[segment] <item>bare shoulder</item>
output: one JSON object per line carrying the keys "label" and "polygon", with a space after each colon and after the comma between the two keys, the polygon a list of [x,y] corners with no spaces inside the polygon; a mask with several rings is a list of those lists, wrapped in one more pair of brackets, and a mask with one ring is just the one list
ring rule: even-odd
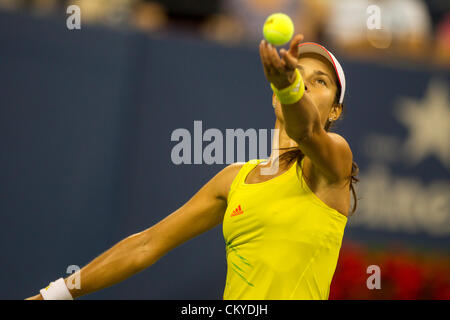
{"label": "bare shoulder", "polygon": [[337,133],[333,132],[328,132],[328,135],[335,141],[340,144],[341,144],[349,149],[350,153],[351,152],[349,144],[345,138],[341,135]]}
{"label": "bare shoulder", "polygon": [[332,139],[332,143],[328,145],[329,148],[333,148],[333,151],[328,153],[331,161],[327,163],[333,166],[333,170],[332,170],[335,174],[335,179],[331,180],[315,165],[313,161],[307,157],[305,157],[305,171],[310,172],[319,179],[327,182],[327,184],[338,184],[345,183],[351,175],[352,170],[353,156],[350,146],[346,139],[341,135],[337,133],[333,132],[327,132],[328,137]]}
{"label": "bare shoulder", "polygon": [[214,177],[216,188],[217,186],[219,196],[224,199],[227,200],[229,190],[233,181],[242,167],[246,162],[237,162],[230,164],[217,173],[218,174]]}
{"label": "bare shoulder", "polygon": [[349,144],[346,139],[342,136],[336,133],[332,132],[328,132],[328,134],[336,143],[341,150],[341,156],[350,164],[350,168],[353,160],[353,155]]}
{"label": "bare shoulder", "polygon": [[228,173],[235,172],[237,173],[242,167],[245,163],[246,162],[237,162],[230,164],[221,171],[227,171]]}

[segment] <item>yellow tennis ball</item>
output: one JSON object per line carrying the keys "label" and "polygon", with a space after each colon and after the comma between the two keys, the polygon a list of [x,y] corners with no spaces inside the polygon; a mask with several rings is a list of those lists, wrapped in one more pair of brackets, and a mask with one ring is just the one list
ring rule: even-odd
{"label": "yellow tennis ball", "polygon": [[294,25],[291,19],[288,15],[281,13],[274,13],[267,18],[264,24],[263,29],[263,34],[265,39],[270,43],[274,45],[283,45],[289,41],[292,37],[294,32]]}

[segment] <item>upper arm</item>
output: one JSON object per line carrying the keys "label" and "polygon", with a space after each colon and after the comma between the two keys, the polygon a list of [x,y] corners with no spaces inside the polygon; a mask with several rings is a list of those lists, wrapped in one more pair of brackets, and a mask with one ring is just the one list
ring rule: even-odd
{"label": "upper arm", "polygon": [[326,178],[330,183],[337,182],[350,177],[353,157],[350,147],[345,139],[338,134],[325,131],[326,130],[318,126],[317,128],[312,130],[309,134],[298,141],[297,142],[301,150],[311,161],[316,169],[318,169]]}
{"label": "upper arm", "polygon": [[181,207],[144,232],[148,233],[147,242],[150,251],[156,250],[155,254],[159,257],[165,254],[172,249],[193,238],[213,228],[221,223],[227,206],[227,200],[228,190],[239,168],[237,164],[232,164],[222,170],[209,181],[193,196]]}

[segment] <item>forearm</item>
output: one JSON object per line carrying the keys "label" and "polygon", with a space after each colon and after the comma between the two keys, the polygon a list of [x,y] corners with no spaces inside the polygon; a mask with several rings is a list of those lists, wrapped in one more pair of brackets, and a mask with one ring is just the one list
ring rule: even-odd
{"label": "forearm", "polygon": [[[73,298],[75,298],[100,290],[118,283],[141,271],[146,267],[156,262],[157,258],[156,253],[152,256],[152,252],[148,252],[149,230],[147,230],[126,238],[115,245],[78,271],[65,279],[66,284]],[[71,288],[76,282],[77,276],[80,284],[79,288]],[[143,253],[147,255],[145,259],[146,263],[144,266],[142,257]]]}
{"label": "forearm", "polygon": [[318,109],[308,96],[306,92],[299,101],[292,104],[281,104],[285,128],[287,135],[295,141],[298,141],[310,134],[315,126],[320,123],[320,114]]}

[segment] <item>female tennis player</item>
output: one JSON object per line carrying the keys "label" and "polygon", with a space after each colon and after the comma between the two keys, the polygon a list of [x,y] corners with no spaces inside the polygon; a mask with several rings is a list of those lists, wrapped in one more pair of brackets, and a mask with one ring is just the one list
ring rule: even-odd
{"label": "female tennis player", "polygon": [[[234,163],[221,170],[184,205],[150,228],[122,240],[66,279],[60,278],[29,299],[73,299],[114,285],[149,267],[174,248],[222,223],[228,267],[223,299],[250,300],[328,299],[330,286],[337,262],[350,207],[350,191],[355,195],[353,184],[357,179],[358,167],[353,161],[350,146],[342,136],[329,132],[330,127],[341,115],[345,90],[344,72],[335,57],[323,47],[314,43],[302,43],[303,35],[294,36],[288,51],[283,49],[279,52],[264,40],[260,44],[260,54],[265,74],[274,92],[272,101],[276,117],[275,126],[279,133],[275,135],[270,159],[254,159],[245,163]],[[81,284],[79,289],[68,289],[75,277],[79,277]]]}

